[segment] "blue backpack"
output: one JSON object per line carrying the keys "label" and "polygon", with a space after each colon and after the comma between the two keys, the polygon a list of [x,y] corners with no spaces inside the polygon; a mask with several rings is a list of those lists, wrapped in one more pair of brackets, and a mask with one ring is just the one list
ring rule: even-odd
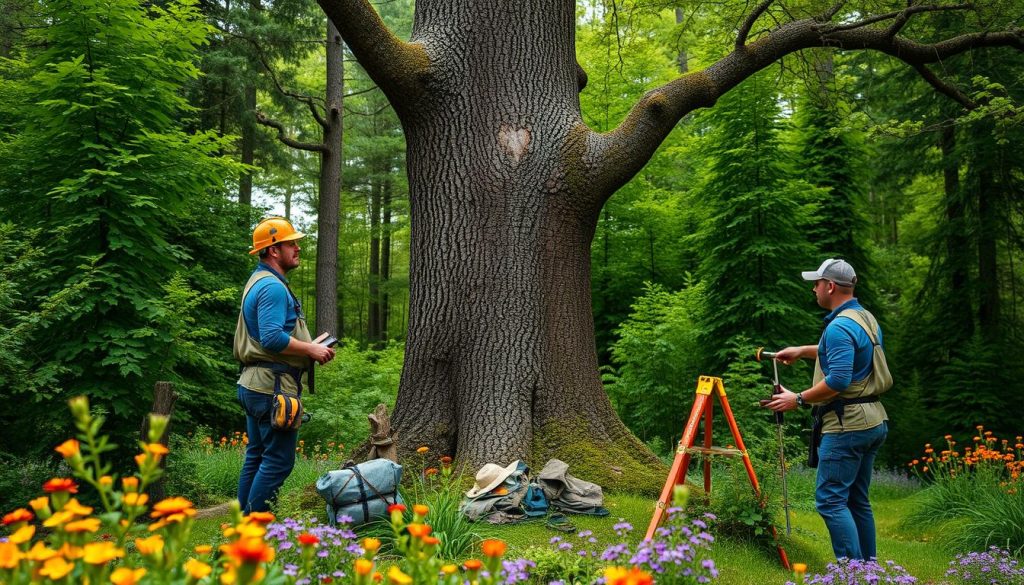
{"label": "blue backpack", "polygon": [[542,488],[537,483],[531,482],[521,505],[527,517],[537,517],[546,515],[548,512],[549,504]]}

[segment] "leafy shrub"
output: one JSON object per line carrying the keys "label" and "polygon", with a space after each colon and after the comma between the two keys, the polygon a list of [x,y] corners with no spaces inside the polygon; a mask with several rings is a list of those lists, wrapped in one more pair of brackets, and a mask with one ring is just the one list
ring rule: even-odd
{"label": "leafy shrub", "polygon": [[954,523],[957,529],[944,531],[940,538],[952,550],[979,550],[991,545],[1006,547],[1017,554],[1024,549],[1024,483],[1022,479],[1024,444],[1019,435],[1014,443],[1000,439],[979,425],[971,444],[960,448],[951,435],[945,435],[946,449],[935,450],[930,444],[926,445],[924,454],[910,463],[910,468],[924,481],[931,484],[920,493],[918,508],[907,517],[906,523],[933,526],[946,522]]}
{"label": "leafy shrub", "polygon": [[404,353],[404,345],[392,344],[381,350],[360,350],[357,342],[347,340],[337,347],[335,359],[317,371],[315,394],[304,394],[303,399],[306,410],[313,415],[311,420],[302,426],[301,435],[310,444],[336,442],[353,448],[368,438],[370,431],[368,416],[380,402],[393,407],[397,393]]}

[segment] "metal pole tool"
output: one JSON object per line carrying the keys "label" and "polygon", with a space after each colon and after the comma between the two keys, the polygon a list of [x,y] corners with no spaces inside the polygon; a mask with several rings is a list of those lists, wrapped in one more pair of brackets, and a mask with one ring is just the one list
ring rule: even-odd
{"label": "metal pole tool", "polygon": [[[777,437],[779,448],[779,455],[782,487],[783,505],[785,513],[787,536],[791,535],[791,527],[790,508],[788,499],[787,468],[784,448],[783,431],[784,416],[782,412],[774,412],[777,425]],[[764,359],[771,359],[773,368],[773,394],[777,394],[781,393],[781,386],[779,380],[777,365],[776,352],[768,352],[763,350],[763,348],[758,348],[754,357],[760,362]]]}

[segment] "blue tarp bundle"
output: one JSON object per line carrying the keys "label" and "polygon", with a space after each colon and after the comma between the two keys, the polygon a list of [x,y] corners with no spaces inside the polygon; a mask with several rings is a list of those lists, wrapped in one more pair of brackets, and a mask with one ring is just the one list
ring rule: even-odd
{"label": "blue tarp bundle", "polygon": [[340,516],[351,516],[353,525],[360,525],[386,516],[388,506],[402,501],[397,491],[401,481],[402,467],[389,459],[374,459],[357,465],[352,463],[347,464],[340,470],[330,471],[322,475],[317,481],[317,490],[326,501],[329,520],[334,524]]}

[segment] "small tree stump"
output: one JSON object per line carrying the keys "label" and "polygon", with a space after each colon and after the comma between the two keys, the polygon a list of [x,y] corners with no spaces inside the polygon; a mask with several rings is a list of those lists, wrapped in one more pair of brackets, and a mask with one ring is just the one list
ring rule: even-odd
{"label": "small tree stump", "polygon": [[367,416],[371,426],[370,449],[367,459],[386,458],[398,463],[397,448],[397,437],[391,434],[389,418],[385,404],[378,404],[374,412]]}

